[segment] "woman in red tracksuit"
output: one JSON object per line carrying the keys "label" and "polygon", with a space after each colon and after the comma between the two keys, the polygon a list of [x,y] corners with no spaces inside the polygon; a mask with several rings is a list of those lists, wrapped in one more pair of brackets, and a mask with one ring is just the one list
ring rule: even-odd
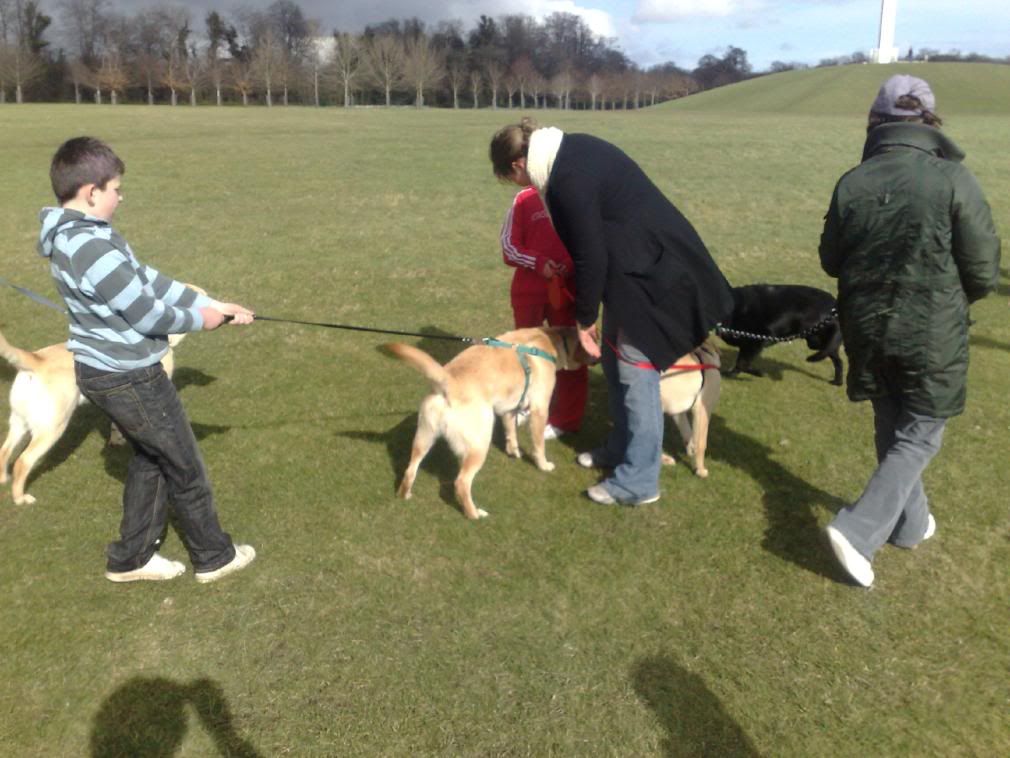
{"label": "woman in red tracksuit", "polygon": [[[532,187],[526,187],[517,194],[507,215],[501,233],[501,240],[504,263],[515,268],[511,289],[511,300],[516,328],[539,327],[546,321],[550,326],[575,326],[573,265],[570,256],[556,233],[538,192]],[[565,433],[577,431],[581,424],[588,392],[588,369],[584,366],[572,371],[558,371],[545,434],[545,439],[553,439]]]}

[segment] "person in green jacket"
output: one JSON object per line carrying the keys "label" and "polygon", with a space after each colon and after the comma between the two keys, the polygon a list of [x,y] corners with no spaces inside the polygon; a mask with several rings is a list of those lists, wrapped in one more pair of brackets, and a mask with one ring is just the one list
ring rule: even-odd
{"label": "person in green jacket", "polygon": [[937,527],[921,483],[921,474],[940,448],[945,421],[963,412],[967,383],[969,305],[996,288],[999,272],[1000,246],[987,201],[974,176],[962,163],[965,155],[941,130],[933,93],[925,80],[900,74],[885,81],[871,107],[862,162],[839,179],[826,216],[819,251],[822,269],[838,281],[838,310],[849,367],[846,390],[851,401],[872,401],[878,466],[857,503],[841,510],[826,529],[831,546],[840,564],[857,584],[869,587],[873,581],[872,557],[887,542],[910,549],[933,535]]}

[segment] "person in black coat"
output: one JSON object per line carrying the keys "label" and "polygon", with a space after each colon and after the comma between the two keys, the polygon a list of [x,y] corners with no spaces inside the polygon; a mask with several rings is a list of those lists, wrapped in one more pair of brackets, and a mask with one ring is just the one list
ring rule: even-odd
{"label": "person in black coat", "polygon": [[601,302],[604,306],[602,363],[607,381],[613,428],[603,446],[578,456],[580,466],[613,468],[612,475],[586,492],[594,502],[636,504],[658,500],[663,421],[659,392],[659,373],[703,342],[710,330],[733,310],[732,290],[692,225],[657,188],[635,162],[613,144],[587,134],[566,134],[555,128],[537,129],[531,120],[501,128],[491,141],[490,155],[496,176],[519,184],[535,186],[543,197],[553,224],[572,257],[575,269],[576,314],[582,346],[595,358],[601,355],[596,324]]}

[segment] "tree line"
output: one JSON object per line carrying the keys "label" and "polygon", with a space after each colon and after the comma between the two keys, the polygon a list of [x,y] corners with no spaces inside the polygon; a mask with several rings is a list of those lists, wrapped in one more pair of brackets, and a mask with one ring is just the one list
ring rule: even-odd
{"label": "tree line", "polygon": [[[212,11],[196,24],[189,11],[172,5],[156,5],[129,15],[115,12],[107,0],[56,0],[55,18],[44,11],[39,0],[0,0],[0,102],[44,101],[218,104],[404,105],[464,108],[489,107],[623,109],[640,107],[755,76],[744,50],[729,45],[722,56],[705,55],[691,71],[670,62],[644,69],[631,62],[612,40],[597,36],[577,14],[555,12],[541,21],[527,15],[481,16],[470,30],[457,20],[429,25],[416,18],[393,19],[366,27],[361,33],[324,29],[293,0],[276,0],[264,8],[225,13]],[[771,72],[801,66],[776,61]]]}

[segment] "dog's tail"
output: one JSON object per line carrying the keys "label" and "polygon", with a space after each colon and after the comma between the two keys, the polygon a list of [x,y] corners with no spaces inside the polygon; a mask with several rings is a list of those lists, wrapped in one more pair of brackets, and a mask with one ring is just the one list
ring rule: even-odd
{"label": "dog's tail", "polygon": [[19,371],[37,371],[42,364],[42,360],[32,352],[15,347],[9,344],[1,332],[0,334],[0,355]]}
{"label": "dog's tail", "polygon": [[415,368],[427,378],[435,391],[447,397],[449,393],[450,376],[445,370],[432,356],[417,348],[401,343],[390,343],[383,346],[384,350]]}

